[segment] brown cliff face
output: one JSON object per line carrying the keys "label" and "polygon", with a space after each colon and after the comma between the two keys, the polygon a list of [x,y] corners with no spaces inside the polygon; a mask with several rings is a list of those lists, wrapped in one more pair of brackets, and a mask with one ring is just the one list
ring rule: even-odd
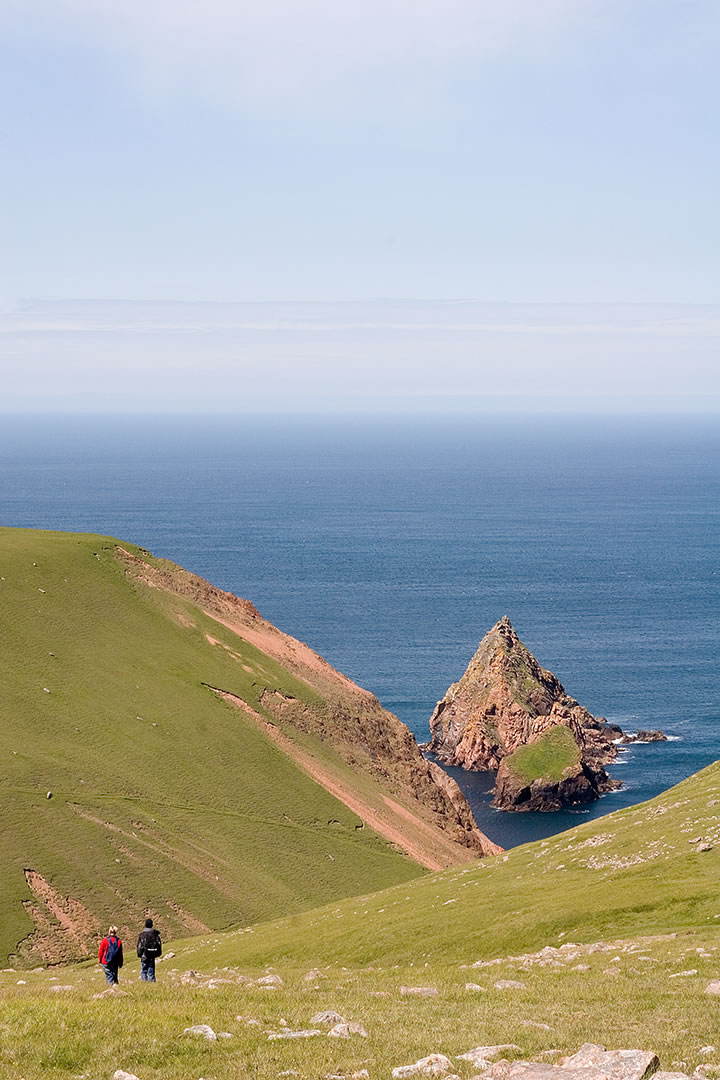
{"label": "brown cliff face", "polygon": [[382,707],[375,696],[332,667],[329,663],[306,644],[284,633],[263,618],[252,604],[167,561],[140,558],[121,548],[119,552],[132,575],[143,583],[189,599],[203,611],[275,659],[317,693],[317,701],[311,706],[268,689],[262,696],[262,706],[276,722],[291,731],[305,732],[332,746],[353,771],[370,774],[407,806],[386,798],[387,808],[396,807],[396,816],[408,818],[408,807],[425,832],[439,830],[445,842],[431,857],[439,859],[438,866],[451,865],[468,858],[494,854],[502,850],[478,829],[470,807],[456,783],[435,764],[425,759],[412,733],[399,719]]}
{"label": "brown cliff face", "polygon": [[[609,728],[568,695],[556,676],[542,667],[518,637],[506,615],[484,637],[460,681],[452,685],[437,706],[430,721],[432,739],[427,748],[442,762],[471,770],[499,770],[494,804],[507,809],[556,809],[569,802],[585,802],[618,785],[609,778],[602,767],[618,755],[614,740],[620,730]],[[577,755],[565,750],[566,761],[556,755],[553,764],[560,773],[555,777],[550,767],[547,777],[522,774],[513,767],[513,755],[522,747],[539,744],[557,726],[568,728],[577,747]],[[545,768],[545,758],[539,755],[540,763],[532,767]]]}

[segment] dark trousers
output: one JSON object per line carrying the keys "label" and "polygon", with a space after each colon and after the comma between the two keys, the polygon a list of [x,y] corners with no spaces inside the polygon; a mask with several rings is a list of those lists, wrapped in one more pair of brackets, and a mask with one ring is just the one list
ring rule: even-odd
{"label": "dark trousers", "polygon": [[143,956],[141,958],[141,980],[154,982],[156,981],[155,968],[155,958]]}
{"label": "dark trousers", "polygon": [[109,965],[103,964],[107,985],[113,985],[118,983],[118,969]]}

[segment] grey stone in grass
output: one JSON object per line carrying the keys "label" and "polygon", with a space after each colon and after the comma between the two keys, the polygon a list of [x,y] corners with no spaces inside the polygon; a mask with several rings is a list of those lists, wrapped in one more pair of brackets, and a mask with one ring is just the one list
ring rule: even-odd
{"label": "grey stone in grass", "polygon": [[212,1042],[217,1040],[217,1036],[213,1029],[208,1024],[200,1024],[198,1025],[194,1025],[184,1029],[183,1034],[204,1038],[208,1041]]}
{"label": "grey stone in grass", "polygon": [[316,1025],[320,1024],[332,1027],[338,1024],[342,1024],[346,1023],[345,1018],[333,1010],[323,1010],[312,1017],[309,1023]]}
{"label": "grey stone in grass", "polygon": [[520,981],[514,980],[499,980],[494,983],[494,988],[499,990],[522,989],[527,989],[526,984]]}
{"label": "grey stone in grass", "polygon": [[363,1069],[347,1074],[326,1074],[325,1080],[369,1080],[369,1073],[367,1069]]}
{"label": "grey stone in grass", "polygon": [[273,974],[269,974],[262,977],[256,981],[255,985],[262,987],[278,986],[283,985],[283,980],[279,975]]}
{"label": "grey stone in grass", "polygon": [[435,987],[420,987],[400,986],[399,991],[400,995],[405,996],[434,997],[439,995],[439,990]]}
{"label": "grey stone in grass", "polygon": [[559,1063],[559,1067],[567,1071],[588,1068],[596,1068],[609,1080],[644,1080],[655,1072],[659,1066],[659,1061],[654,1052],[639,1050],[607,1050],[600,1045],[585,1043],[577,1053]]}
{"label": "grey stone in grass", "polygon": [[487,988],[476,983],[470,982],[465,984],[464,989],[471,992],[487,992]]}
{"label": "grey stone in grass", "polygon": [[520,1047],[514,1044],[500,1044],[498,1045],[480,1046],[458,1056],[458,1060],[468,1061],[477,1067],[484,1069],[488,1068],[493,1060],[498,1058],[501,1053],[513,1050],[520,1051]]}
{"label": "grey stone in grass", "polygon": [[301,1039],[325,1035],[324,1031],[320,1029],[309,1029],[293,1030],[288,1028],[280,1031],[268,1033],[268,1040]]}
{"label": "grey stone in grass", "polygon": [[352,1036],[357,1036],[366,1038],[370,1036],[363,1025],[358,1022],[352,1021],[336,1024],[328,1033],[328,1037],[341,1038],[349,1038]]}
{"label": "grey stone in grass", "polygon": [[314,982],[320,979],[327,979],[328,977],[325,973],[318,969],[312,969],[303,976],[303,982],[309,983]]}
{"label": "grey stone in grass", "polygon": [[714,980],[707,985],[705,989],[705,993],[709,995],[720,995],[720,980]]}
{"label": "grey stone in grass", "polygon": [[453,1068],[452,1063],[444,1054],[431,1054],[411,1065],[395,1067],[392,1071],[392,1080],[404,1080],[409,1077],[420,1076],[432,1076],[449,1078]]}
{"label": "grey stone in grass", "polygon": [[138,1080],[138,1077],[136,1075],[120,1069],[117,1069],[113,1075],[113,1080]]}

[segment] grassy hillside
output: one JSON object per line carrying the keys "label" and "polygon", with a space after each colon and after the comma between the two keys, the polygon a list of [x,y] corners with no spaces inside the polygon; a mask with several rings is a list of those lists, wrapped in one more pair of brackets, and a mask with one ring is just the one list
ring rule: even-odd
{"label": "grassy hillside", "polygon": [[[16,953],[28,960],[80,955],[109,919],[130,927],[146,912],[158,918],[168,934],[189,933],[263,919],[419,876],[421,868],[366,826],[355,813],[313,780],[270,740],[254,718],[212,692],[207,685],[225,689],[263,718],[267,693],[293,701],[309,712],[323,705],[320,693],[281,663],[205,615],[195,603],[132,579],[111,538],[0,529],[0,650],[4,672],[0,686],[0,811],[3,821],[0,867],[0,956]],[[327,766],[347,767],[316,740],[313,746]]]}
{"label": "grassy hillside", "polygon": [[[274,924],[176,942],[159,967],[158,986],[138,985],[137,963],[127,964],[120,981],[127,996],[96,999],[103,986],[101,973],[94,967],[0,975],[3,1038],[0,1048],[0,1077],[64,1080],[80,1075],[111,1076],[116,1068],[128,1069],[142,1080],[185,1080],[189,1077],[270,1079],[285,1074],[316,1080],[367,1070],[371,1080],[389,1077],[391,1069],[436,1052],[449,1056],[453,1075],[472,1080],[479,1068],[459,1056],[474,1047],[510,1044],[504,1056],[552,1062],[590,1040],[612,1048],[641,1048],[658,1053],[662,1068],[689,1074],[700,1065],[707,1080],[720,1076],[716,997],[706,991],[720,976],[720,905],[717,898],[718,852],[707,846],[720,841],[720,766],[714,765],[655,800],[474,866],[451,870]],[[269,1039],[285,1027],[318,1029],[312,1017],[325,1008],[364,1025],[368,1035],[335,1040],[323,1034],[299,1041]],[[231,1037],[210,1043],[181,1034],[188,1025],[205,1023]],[[255,981],[270,969],[282,982],[270,990]],[[428,996],[403,993],[402,987],[423,988]]]}
{"label": "grassy hillside", "polygon": [[[372,895],[335,904],[225,939],[222,947],[227,963],[254,966],[280,962],[292,965],[403,965],[411,956],[417,964],[458,964],[538,949],[563,939],[584,942],[610,938],[718,928],[720,921],[720,763],[714,764],[648,803],[624,809],[547,840],[526,845],[494,858],[436,874]],[[214,963],[214,942],[206,946],[200,938],[188,946],[188,966]]]}

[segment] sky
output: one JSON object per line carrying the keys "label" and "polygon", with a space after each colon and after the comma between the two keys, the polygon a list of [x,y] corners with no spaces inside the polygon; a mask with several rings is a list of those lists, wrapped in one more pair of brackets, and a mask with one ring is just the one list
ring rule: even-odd
{"label": "sky", "polygon": [[[461,408],[546,408],[551,400],[581,408],[708,411],[717,408],[720,182],[719,98],[720,4],[704,0],[321,0],[0,0],[0,87],[2,127],[0,299],[4,411],[122,408],[259,408],[273,394],[281,408]],[[140,405],[118,372],[146,373],[145,397]]]}

